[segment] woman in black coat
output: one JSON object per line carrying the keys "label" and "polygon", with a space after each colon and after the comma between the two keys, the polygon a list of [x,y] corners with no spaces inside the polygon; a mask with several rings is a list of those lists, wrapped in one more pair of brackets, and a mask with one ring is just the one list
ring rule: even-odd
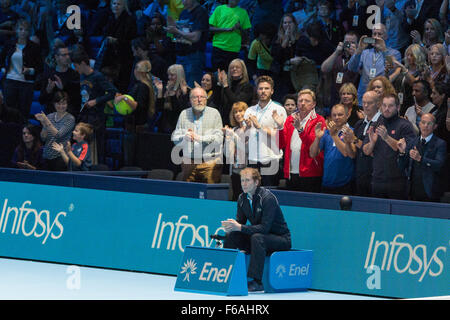
{"label": "woman in black coat", "polygon": [[233,103],[240,101],[244,102],[249,106],[253,105],[255,101],[254,89],[251,83],[250,83],[246,66],[243,60],[239,59],[234,59],[229,65],[228,74],[223,70],[218,73],[218,82],[221,87],[221,92],[220,99],[218,103],[219,110],[224,125],[230,125],[229,117]]}
{"label": "woman in black coat", "polygon": [[115,86],[122,92],[126,92],[128,88],[133,65],[133,56],[131,44],[132,40],[137,37],[137,30],[136,19],[129,11],[127,7],[127,0],[112,0],[110,8],[113,14],[110,16],[103,32],[105,38],[102,45],[104,49],[100,51],[96,59],[96,63],[95,68],[101,71],[102,67],[113,67],[118,71],[118,75],[114,82]]}
{"label": "woman in black coat", "polygon": [[42,72],[43,64],[39,45],[29,39],[30,25],[27,20],[22,19],[17,22],[15,30],[16,32],[16,37],[12,39],[5,47],[2,52],[1,60],[2,66],[5,70],[4,91],[5,101],[7,105],[20,111],[25,120],[30,117],[30,110],[33,97],[34,86],[37,75]]}

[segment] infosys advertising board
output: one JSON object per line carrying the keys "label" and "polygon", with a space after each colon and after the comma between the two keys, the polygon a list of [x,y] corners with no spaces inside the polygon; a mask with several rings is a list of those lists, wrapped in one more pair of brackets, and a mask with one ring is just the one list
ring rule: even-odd
{"label": "infosys advertising board", "polygon": [[[219,221],[235,216],[237,204],[233,202],[152,195],[8,182],[0,182],[0,256],[91,266],[177,275],[186,245],[214,247],[216,242],[208,236],[217,233],[224,233]],[[283,206],[283,211],[292,234],[293,248],[314,250],[312,289],[354,293],[390,297],[409,298],[450,295],[449,260],[450,220]]]}

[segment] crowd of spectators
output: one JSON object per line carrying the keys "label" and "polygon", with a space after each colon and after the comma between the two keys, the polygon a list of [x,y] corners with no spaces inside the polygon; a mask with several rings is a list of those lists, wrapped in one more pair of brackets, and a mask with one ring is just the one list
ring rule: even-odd
{"label": "crowd of spectators", "polygon": [[[291,190],[431,201],[438,201],[449,188],[450,74],[450,0],[110,0],[0,0],[0,64],[1,70],[0,123],[19,123],[22,127],[22,136],[9,164],[15,168],[51,170],[89,170],[92,165],[105,163],[107,132],[109,115],[123,120],[118,123],[127,134],[122,151],[124,165],[135,166],[139,150],[136,145],[137,135],[150,132],[171,135],[173,145],[183,151],[181,169],[185,181],[219,182],[222,174],[230,174],[235,199],[240,190],[239,171],[248,165],[261,170],[263,185],[278,186],[281,179],[285,179],[287,189]],[[34,113],[30,106],[37,91],[42,110]],[[125,115],[115,107],[120,104],[127,106]],[[148,152],[159,152],[159,146],[151,146]]]}

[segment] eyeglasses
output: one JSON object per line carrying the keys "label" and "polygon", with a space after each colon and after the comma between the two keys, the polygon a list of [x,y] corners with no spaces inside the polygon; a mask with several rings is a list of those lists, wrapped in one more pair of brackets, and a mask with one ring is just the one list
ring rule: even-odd
{"label": "eyeglasses", "polygon": [[207,97],[205,96],[193,96],[190,98],[194,100],[199,99],[204,100],[202,99],[207,99]]}

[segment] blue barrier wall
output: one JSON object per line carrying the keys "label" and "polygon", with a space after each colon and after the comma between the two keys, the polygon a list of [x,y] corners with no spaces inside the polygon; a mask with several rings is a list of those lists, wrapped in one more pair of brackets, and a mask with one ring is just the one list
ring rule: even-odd
{"label": "blue barrier wall", "polygon": [[[438,203],[410,201],[385,199],[351,196],[352,204],[352,211],[391,214],[435,218],[450,219],[450,204],[446,203]],[[273,193],[275,194],[282,205],[296,206],[327,209],[335,209],[340,208],[341,195],[336,195],[312,193],[287,191],[272,189]]]}
{"label": "blue barrier wall", "polygon": [[[175,275],[180,265],[185,245],[204,246],[214,245],[208,235],[223,232],[219,221],[235,216],[236,204],[232,202],[90,189],[11,182],[0,182],[0,256],[63,263]],[[446,295],[450,294],[449,251],[450,220],[444,219],[423,218],[406,216],[287,206],[281,206],[291,230],[294,248],[314,250],[312,289],[392,297],[408,298]]]}
{"label": "blue barrier wall", "polygon": [[87,174],[71,172],[59,172],[39,171],[16,169],[0,168],[0,181],[19,182],[38,184],[84,188],[117,191],[140,193],[163,195],[196,198],[202,198],[216,200],[227,200],[229,196],[229,188],[228,184],[215,184],[191,183],[180,181],[171,181],[135,178],[135,176],[139,176],[143,172],[115,172],[116,176],[96,175],[94,171]]}
{"label": "blue barrier wall", "polygon": [[[0,181],[21,182],[39,184],[54,185],[105,190],[142,193],[216,200],[229,200],[229,184],[216,184],[190,183],[179,181],[171,181],[134,178],[140,176],[143,172],[123,172],[117,171],[110,173],[116,176],[97,175],[94,171],[86,174],[71,172],[55,172],[0,168]],[[450,203],[437,203],[410,201],[371,198],[352,196],[352,211],[380,213],[435,218],[450,219]],[[272,189],[281,205],[328,209],[340,209],[339,202],[342,196],[317,193],[297,192]]]}

